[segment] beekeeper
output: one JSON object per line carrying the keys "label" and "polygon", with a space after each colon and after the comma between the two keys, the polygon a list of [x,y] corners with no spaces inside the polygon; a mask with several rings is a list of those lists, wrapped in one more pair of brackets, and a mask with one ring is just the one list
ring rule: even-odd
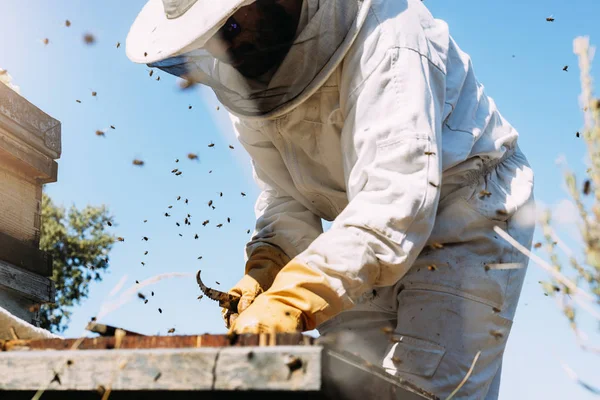
{"label": "beekeeper", "polygon": [[[526,247],[531,246],[533,230],[533,173],[518,145],[518,132],[504,119],[475,76],[471,61],[450,36],[447,24],[434,18],[419,0],[150,0],[139,14],[126,40],[129,59],[211,87],[231,116],[238,139],[251,156],[255,178],[262,191],[255,206],[257,220],[255,233],[248,245],[245,275],[231,292],[242,296],[238,315],[224,315],[232,330],[243,333],[318,329],[322,337],[334,336],[336,345],[388,370],[443,398],[456,388],[480,351],[473,373],[461,391],[471,398],[497,398],[502,358],[526,271],[527,260],[494,230],[500,228]],[[334,222],[324,234],[321,219]]]}

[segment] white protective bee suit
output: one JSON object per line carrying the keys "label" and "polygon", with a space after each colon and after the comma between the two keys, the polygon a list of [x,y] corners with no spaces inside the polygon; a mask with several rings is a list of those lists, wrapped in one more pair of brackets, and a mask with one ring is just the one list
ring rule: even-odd
{"label": "white protective bee suit", "polygon": [[[517,144],[518,133],[501,115],[476,78],[470,60],[450,36],[447,24],[433,17],[420,0],[305,0],[298,40],[266,88],[249,85],[234,91],[241,79],[230,66],[205,61],[197,52],[152,64],[176,75],[195,73],[211,87],[230,112],[238,138],[252,158],[255,177],[262,190],[256,204],[257,229],[247,248],[248,255],[259,246],[273,246],[325,273],[346,305],[345,310],[317,328],[323,337],[335,337],[337,347],[357,353],[386,370],[444,398],[461,382],[477,353],[481,352],[472,374],[455,398],[497,399],[502,359],[526,271],[527,259],[494,231],[495,225],[529,248],[533,233],[533,173]],[[321,219],[334,222],[324,234]]]}

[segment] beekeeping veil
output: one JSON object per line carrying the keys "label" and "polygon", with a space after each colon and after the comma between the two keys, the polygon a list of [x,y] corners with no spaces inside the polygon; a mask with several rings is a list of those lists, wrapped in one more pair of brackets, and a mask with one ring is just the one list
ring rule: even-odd
{"label": "beekeeping veil", "polygon": [[[219,100],[229,111],[238,116],[266,118],[280,115],[292,109],[320,87],[339,64],[354,41],[365,20],[371,0],[304,0],[303,8],[295,38],[285,44],[289,49],[280,63],[264,74],[256,77],[245,76],[227,62],[221,61],[206,50],[206,43],[218,33],[231,16],[242,7],[264,0],[149,0],[132,26],[127,39],[127,55],[132,61],[158,68],[170,74],[211,87]],[[274,50],[267,48],[257,50],[268,52]],[[263,25],[260,29],[269,29]]]}

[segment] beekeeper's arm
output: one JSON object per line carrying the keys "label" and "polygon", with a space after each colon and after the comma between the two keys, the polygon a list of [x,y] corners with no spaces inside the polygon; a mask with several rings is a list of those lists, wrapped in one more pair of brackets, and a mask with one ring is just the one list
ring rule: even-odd
{"label": "beekeeper's arm", "polygon": [[[240,142],[251,156],[254,179],[262,191],[255,204],[256,224],[252,239],[246,246],[246,258],[245,275],[229,292],[241,297],[237,311],[242,312],[251,304],[258,295],[269,288],[278,272],[294,257],[306,249],[323,231],[321,219],[292,197],[297,190],[278,151],[270,140],[259,131],[244,124],[238,119],[232,118]],[[224,310],[223,317],[227,327],[236,319],[237,315]],[[259,166],[268,165],[269,174]],[[276,184],[275,180],[282,183],[285,187]],[[269,175],[276,173],[276,177]]]}
{"label": "beekeeper's arm", "polygon": [[345,122],[342,134],[342,153],[344,157],[349,204],[336,219],[329,231],[319,236],[307,249],[297,256],[280,271],[271,288],[257,299],[238,319],[232,329],[238,332],[267,331],[274,328],[281,331],[310,330],[345,309],[350,308],[360,296],[375,286],[392,285],[405,275],[424,246],[433,228],[439,197],[441,174],[441,123],[445,94],[445,74],[425,56],[412,49],[396,47],[389,49],[370,71],[361,66],[362,61],[343,66],[341,96]]}

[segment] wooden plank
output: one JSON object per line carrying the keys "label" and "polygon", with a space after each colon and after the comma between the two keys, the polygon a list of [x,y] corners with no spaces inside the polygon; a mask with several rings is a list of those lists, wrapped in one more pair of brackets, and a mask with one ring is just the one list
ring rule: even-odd
{"label": "wooden plank", "polygon": [[[271,388],[294,391],[299,390],[307,391],[320,389],[320,361],[322,350],[320,346],[304,347],[294,347],[274,346],[272,347],[226,348],[108,350],[4,352],[0,354],[0,390],[35,390],[49,384],[49,390],[96,390],[99,386],[110,387],[113,391],[126,390],[195,390],[199,391],[213,390],[222,391],[233,390],[228,381],[238,382],[244,371],[261,379],[248,379],[242,390],[263,390]],[[285,364],[289,354],[299,358],[305,367],[288,374],[279,370],[289,371],[289,367]],[[261,371],[256,371],[259,364]]]}
{"label": "wooden plank", "polygon": [[218,355],[218,360],[216,364],[214,390],[262,390],[319,391],[321,387],[321,358],[322,346],[276,346],[274,347],[254,347],[224,348]]}
{"label": "wooden plank", "polygon": [[39,184],[56,182],[57,176],[58,164],[52,158],[33,149],[28,145],[16,139],[8,132],[0,128],[0,157],[4,163],[10,164],[14,166],[29,180],[35,181]]}
{"label": "wooden plank", "polygon": [[7,288],[15,291],[19,293],[23,296],[35,302],[42,303],[48,303],[55,301],[55,290],[54,283],[49,279],[36,274],[14,266],[10,264],[0,260],[0,290]]}
{"label": "wooden plank", "polygon": [[61,125],[59,121],[49,116],[17,93],[10,89],[5,84],[0,87],[0,127],[14,135],[34,149],[54,159],[60,158],[61,150]]}
{"label": "wooden plank", "polygon": [[4,261],[24,269],[46,277],[52,276],[52,257],[47,253],[20,240],[14,238],[4,233],[0,232],[0,260]]}
{"label": "wooden plank", "polygon": [[0,307],[5,309],[13,315],[37,327],[39,323],[39,312],[34,301],[24,297],[18,292],[8,289],[0,288]]}
{"label": "wooden plank", "polygon": [[0,390],[34,390],[44,387],[51,382],[49,390],[96,390],[99,386],[110,387],[114,390],[210,390],[213,385],[213,371],[219,349],[203,348],[205,349],[169,349],[66,351],[62,352],[52,351],[12,352],[0,353]]}
{"label": "wooden plank", "polygon": [[[233,346],[237,347],[258,346],[261,341],[260,335],[241,335],[237,336],[204,334],[204,335],[144,336],[126,336],[121,340],[119,348],[124,349],[180,348],[221,347],[228,347]],[[69,350],[78,339],[48,339],[44,340],[14,341],[5,342],[0,348],[1,351],[62,350]],[[275,346],[304,345],[310,345],[314,342],[314,338],[299,334],[277,334],[276,340],[271,341],[267,338],[264,342],[272,342]],[[116,345],[116,339],[112,337],[98,337],[94,338],[86,338],[79,344],[78,349],[83,350],[97,350],[114,349]]]}
{"label": "wooden plank", "polygon": [[5,163],[0,159],[0,197],[0,232],[27,243],[35,247],[39,247],[39,223],[41,208],[41,202],[39,193],[41,189],[36,183],[25,180],[16,169]]}

